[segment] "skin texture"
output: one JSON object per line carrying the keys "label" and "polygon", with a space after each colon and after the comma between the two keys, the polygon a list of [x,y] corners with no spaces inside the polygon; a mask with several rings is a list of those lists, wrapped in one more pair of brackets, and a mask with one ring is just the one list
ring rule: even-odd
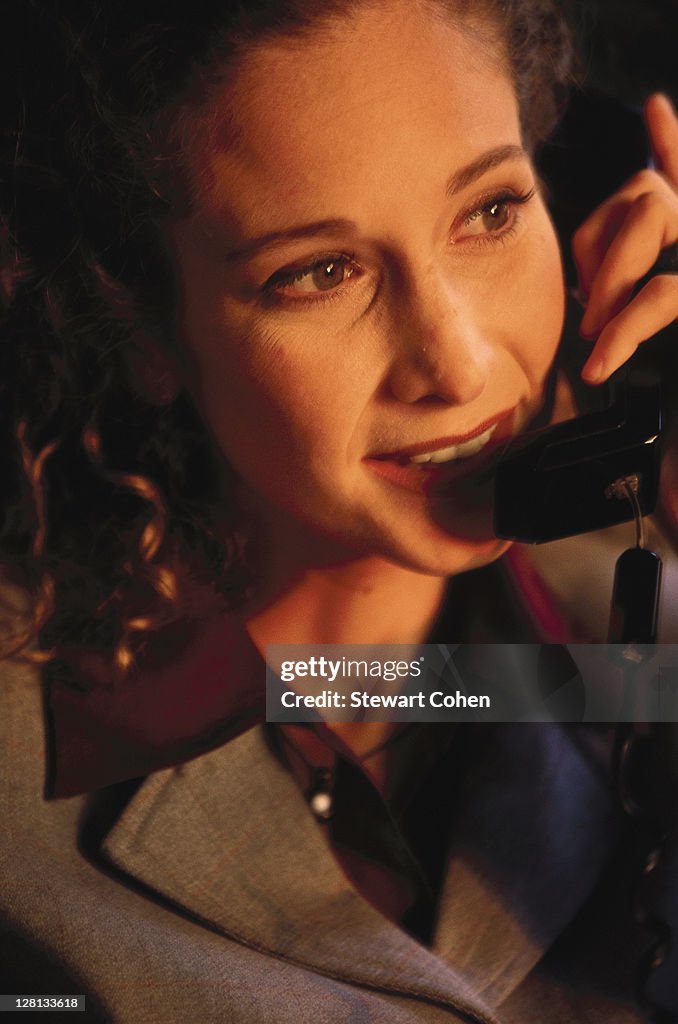
{"label": "skin texture", "polygon": [[[215,97],[211,123],[228,125],[228,138],[200,135],[189,160],[200,186],[193,216],[173,226],[171,238],[182,289],[184,343],[194,359],[193,391],[222,452],[242,477],[249,510],[254,510],[273,547],[283,547],[291,564],[312,558],[327,565],[378,557],[420,573],[448,575],[485,563],[506,547],[491,536],[489,485],[479,488],[473,461],[453,464],[443,500],[383,475],[371,457],[413,446],[440,447],[440,439],[462,438],[502,419],[497,436],[522,429],[536,411],[562,327],[563,289],[559,249],[540,194],[521,204],[508,200],[491,213],[481,211],[497,197],[528,195],[536,184],[529,157],[522,153],[518,112],[512,84],[497,60],[497,46],[434,17],[418,4],[371,8],[297,44],[281,42],[256,49],[239,70],[235,87]],[[284,268],[297,270],[333,257],[348,260],[338,287],[319,292],[309,271],[302,279],[265,287]],[[301,225],[340,219],[348,224],[256,249],[254,239]],[[447,196],[449,178],[502,146],[507,158]]]}

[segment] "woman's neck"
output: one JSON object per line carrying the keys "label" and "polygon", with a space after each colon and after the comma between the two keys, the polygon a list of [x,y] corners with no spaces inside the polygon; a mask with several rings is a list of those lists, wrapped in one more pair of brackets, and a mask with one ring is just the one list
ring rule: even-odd
{"label": "woman's neck", "polygon": [[[243,611],[246,626],[255,644],[265,658],[267,644],[418,644],[425,641],[440,610],[446,585],[446,578],[424,575],[375,556],[364,557],[329,547],[325,538],[320,538],[278,515],[274,522],[263,516],[270,529],[259,532],[260,546],[261,584],[251,605]],[[384,744],[400,726],[394,722],[344,722],[330,726],[359,758]],[[383,783],[386,770],[385,754],[379,753],[369,761],[374,782]]]}
{"label": "woman's neck", "polygon": [[365,558],[338,565],[306,568],[292,575],[247,616],[248,631],[261,650],[270,643],[300,643],[307,644],[330,643],[419,643],[424,641],[438,613],[444,595],[445,579],[423,575],[377,558]]}

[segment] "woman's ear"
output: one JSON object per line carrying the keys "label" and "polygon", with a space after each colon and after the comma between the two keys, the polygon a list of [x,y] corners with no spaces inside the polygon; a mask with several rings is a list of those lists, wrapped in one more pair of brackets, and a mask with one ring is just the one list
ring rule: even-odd
{"label": "woman's ear", "polygon": [[126,358],[131,384],[138,394],[151,404],[159,406],[169,405],[175,400],[181,389],[181,376],[177,365],[171,354],[146,332],[136,331],[132,336],[126,354]]}

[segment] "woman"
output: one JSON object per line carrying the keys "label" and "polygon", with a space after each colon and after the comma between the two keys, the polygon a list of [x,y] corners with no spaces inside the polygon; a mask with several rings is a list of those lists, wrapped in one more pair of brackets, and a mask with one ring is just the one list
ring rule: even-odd
{"label": "woman", "polygon": [[[208,2],[170,22],[149,4],[112,12],[27,11],[24,38],[45,60],[44,74],[22,80],[22,123],[12,136],[14,174],[5,198],[6,379],[16,383],[9,419],[23,467],[5,523],[8,571],[31,597],[19,630],[17,599],[6,647],[47,663],[47,734],[38,677],[21,662],[7,663],[5,801],[10,829],[4,852],[7,992],[86,993],[92,1020],[640,1021],[631,978],[646,943],[620,896],[643,854],[623,833],[604,775],[605,736],[536,727],[396,732],[393,725],[260,730],[263,654],[268,643],[399,642],[465,638],[445,599],[447,577],[485,566],[508,548],[492,534],[489,468],[495,447],[539,415],[562,328],[565,299],[559,249],[530,156],[553,122],[568,69],[568,45],[558,14],[546,3],[382,2],[353,5],[243,4],[231,15]],[[678,122],[666,99],[654,97],[646,118],[659,169],[634,178],[584,226],[575,243],[592,349],[583,377],[598,384],[678,312],[677,282],[658,275],[629,303],[633,286],[678,237]],[[330,831],[312,819],[304,795],[334,797]],[[572,391],[561,374],[555,416],[573,411]],[[46,768],[35,755],[48,743],[48,800],[42,799]]]}

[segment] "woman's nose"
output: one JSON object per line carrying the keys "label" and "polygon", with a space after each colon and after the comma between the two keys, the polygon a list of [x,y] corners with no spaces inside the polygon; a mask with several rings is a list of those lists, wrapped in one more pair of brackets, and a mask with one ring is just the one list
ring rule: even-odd
{"label": "woman's nose", "polygon": [[480,396],[488,381],[491,370],[492,356],[489,344],[471,313],[448,290],[442,289],[434,295],[422,295],[402,310],[402,321],[394,326],[394,351],[389,376],[390,392],[400,401],[410,404],[423,400],[437,400],[452,405],[467,405]]}

